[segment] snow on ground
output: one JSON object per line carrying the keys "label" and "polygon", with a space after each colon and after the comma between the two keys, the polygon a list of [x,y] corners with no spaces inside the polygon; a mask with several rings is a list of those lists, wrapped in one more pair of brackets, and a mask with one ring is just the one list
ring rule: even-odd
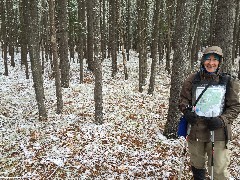
{"label": "snow on ground", "polygon": [[[48,63],[46,65],[44,79],[45,101],[48,112],[48,122],[38,121],[38,113],[32,79],[25,79],[24,68],[20,66],[20,57],[16,54],[16,68],[9,67],[9,77],[3,76],[4,68],[3,61],[0,62],[0,179],[9,177],[35,179],[68,179],[72,178],[87,179],[177,179],[180,168],[184,139],[167,139],[162,135],[167,113],[170,83],[170,78],[166,73],[163,67],[158,67],[158,72],[156,78],[156,85],[154,95],[147,95],[148,82],[143,93],[138,93],[138,59],[136,53],[132,52],[128,67],[129,79],[124,81],[122,58],[119,54],[119,70],[115,78],[111,78],[111,64],[110,59],[105,59],[103,63],[103,82],[104,122],[101,126],[94,124],[94,98],[93,94],[94,82],[92,74],[84,69],[84,84],[79,84],[79,64],[71,62],[71,80],[70,87],[63,90],[64,109],[62,114],[58,115],[55,113],[56,107],[56,102],[54,80],[49,78],[50,72]],[[239,119],[234,125],[234,138],[230,147],[233,153],[231,160],[230,172],[234,179],[240,179],[240,162]],[[189,171],[189,157],[187,154],[182,175],[183,179],[190,179],[191,175]]]}

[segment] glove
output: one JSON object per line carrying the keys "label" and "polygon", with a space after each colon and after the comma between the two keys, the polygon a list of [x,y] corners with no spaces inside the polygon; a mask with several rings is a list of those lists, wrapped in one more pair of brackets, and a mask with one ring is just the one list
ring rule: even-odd
{"label": "glove", "polygon": [[184,113],[184,117],[186,118],[187,122],[191,124],[192,125],[194,125],[197,121],[197,119],[198,117],[196,113],[191,111],[192,110],[187,109]]}
{"label": "glove", "polygon": [[211,118],[206,118],[206,122],[209,130],[212,131],[213,131],[219,128],[223,127],[223,123],[221,119],[218,117],[213,117]]}

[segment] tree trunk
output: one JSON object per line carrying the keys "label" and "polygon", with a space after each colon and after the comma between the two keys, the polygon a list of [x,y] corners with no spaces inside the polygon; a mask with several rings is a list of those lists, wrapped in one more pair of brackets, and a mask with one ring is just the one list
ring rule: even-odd
{"label": "tree trunk", "polygon": [[172,34],[174,26],[173,24],[174,20],[174,0],[168,0],[167,3],[167,25],[168,31],[167,31],[166,48],[166,70],[170,75],[171,71],[171,62],[170,55],[172,48]]}
{"label": "tree trunk", "polygon": [[58,14],[59,26],[59,50],[60,58],[61,76],[61,86],[65,88],[67,88],[69,87],[70,75],[69,73],[70,69],[70,65],[68,55],[68,23],[67,4],[67,0],[60,0],[62,1],[58,1],[59,10]]}
{"label": "tree trunk", "polygon": [[107,42],[106,35],[106,29],[107,31],[106,22],[106,0],[100,0],[100,4],[101,3],[103,4],[99,6],[102,7],[100,13],[101,11],[102,17],[101,19],[100,17],[100,22],[101,38],[101,49],[102,57],[105,58],[106,58],[106,40]]}
{"label": "tree trunk", "polygon": [[174,42],[173,47],[174,52],[173,59],[172,71],[171,80],[170,97],[169,102],[169,106],[167,120],[164,131],[164,135],[168,137],[168,138],[172,138],[176,137],[176,134],[178,125],[178,121],[180,116],[180,112],[178,109],[178,100],[181,88],[183,82],[186,77],[187,68],[189,63],[189,60],[187,56],[187,47],[189,40],[190,14],[190,8],[191,0],[182,0],[184,1],[179,1],[177,5],[176,20],[174,39],[173,42]]}
{"label": "tree trunk", "polygon": [[13,3],[12,1],[8,1],[6,4],[7,16],[8,32],[9,30],[8,35],[9,33],[8,38],[8,44],[9,54],[11,57],[11,66],[14,67],[15,67],[14,56],[14,44],[15,46],[14,38],[15,40],[14,35],[15,37],[14,30],[14,14],[15,16],[13,9]]}
{"label": "tree trunk", "polygon": [[95,120],[96,124],[102,124],[103,122],[103,106],[102,87],[102,64],[101,47],[100,49],[101,43],[100,23],[99,0],[93,0],[93,13],[94,21],[93,19],[94,38],[94,64],[95,70],[94,68],[95,82],[94,94],[95,106]]}
{"label": "tree trunk", "polygon": [[120,13],[119,17],[120,15],[119,20],[120,36],[120,45],[122,49],[123,64],[124,68],[124,72],[125,80],[129,79],[128,78],[127,62],[125,49],[124,34],[123,20],[122,18],[123,16],[121,11],[120,10],[121,14]]}
{"label": "tree trunk", "polygon": [[39,29],[38,10],[38,2],[37,0],[33,0],[29,5],[30,15],[29,14],[30,23],[29,30],[30,28],[29,42],[30,54],[30,58],[32,73],[35,91],[36,97],[39,113],[39,120],[46,120],[47,118],[47,113],[44,102],[44,97],[43,78],[41,72],[41,68],[39,52]]}
{"label": "tree trunk", "polygon": [[56,96],[57,98],[57,108],[56,113],[58,114],[62,113],[63,105],[62,92],[61,85],[60,74],[59,67],[58,56],[57,47],[56,36],[55,19],[55,12],[54,14],[55,6],[55,0],[49,0],[49,13],[50,25],[51,41],[52,47],[53,57],[54,73],[53,73],[55,76]]}
{"label": "tree trunk", "polygon": [[26,79],[29,79],[29,69],[27,60],[28,48],[28,36],[27,36],[29,32],[28,28],[29,26],[29,14],[28,1],[22,0],[21,3],[21,19],[20,17],[21,23],[21,56],[21,65],[22,63],[25,67],[25,71]]}
{"label": "tree trunk", "polygon": [[131,11],[130,13],[131,9],[130,10],[131,6],[131,0],[127,0],[127,13],[126,26],[127,40],[126,45],[127,61],[129,61],[130,54],[128,53],[130,53],[131,45],[131,38],[132,40],[131,35],[131,22],[132,24],[131,17]]}
{"label": "tree trunk", "polygon": [[146,1],[144,0],[137,0],[138,14],[138,43],[139,61],[139,92],[143,92],[143,86],[145,85],[146,81],[146,76],[147,64],[146,66],[147,58],[147,44],[146,39],[147,39],[146,35],[146,31],[147,25],[146,27],[147,22],[146,15],[147,8]]}
{"label": "tree trunk", "polygon": [[223,71],[230,73],[232,72],[232,55],[233,39],[234,19],[235,15],[234,10],[235,12],[235,4],[234,0],[230,0],[228,1],[218,1],[217,6],[216,24],[215,27],[215,34],[213,42],[215,43],[213,44],[219,46],[223,49],[224,59],[224,63],[222,67]]}
{"label": "tree trunk", "polygon": [[236,44],[237,48],[237,52],[235,52],[239,54],[237,55],[240,55],[240,27],[237,34],[237,46]]}
{"label": "tree trunk", "polygon": [[85,23],[85,0],[78,0],[78,20],[79,24],[78,31],[78,56],[80,63],[80,83],[83,83],[83,75],[84,77],[83,71],[83,67],[84,51],[84,44],[85,28],[86,30]]}
{"label": "tree trunk", "polygon": [[234,65],[234,59],[237,58],[237,42],[238,32],[240,28],[239,27],[239,17],[240,17],[239,15],[240,1],[238,0],[235,1],[236,5],[236,11],[234,27],[233,38],[233,42],[232,57],[232,62]]}
{"label": "tree trunk", "polygon": [[44,70],[45,66],[45,63],[49,61],[48,57],[49,55],[48,46],[49,48],[48,41],[48,36],[49,38],[48,34],[49,30],[48,17],[49,17],[48,12],[48,2],[46,1],[42,1],[42,10],[41,27],[41,32],[40,30],[41,36],[41,49],[42,57],[41,55],[42,61],[42,74],[44,74],[45,68]]}
{"label": "tree trunk", "polygon": [[[75,21],[74,12],[72,10],[68,10],[68,22],[69,26],[68,31],[69,32],[68,35],[68,43],[69,47],[70,61],[71,59],[74,63],[75,61],[75,56],[74,58],[75,50],[75,29],[74,27],[76,22]],[[72,8],[71,5],[71,0],[68,0],[69,7]]]}
{"label": "tree trunk", "polygon": [[[202,32],[200,27],[198,30],[198,32],[196,38],[195,46],[194,50],[195,48],[195,53],[193,57],[195,63],[196,62],[198,61],[198,53],[201,47],[200,43],[201,44],[200,40],[201,42],[201,37],[202,33],[201,35]],[[201,19],[200,24],[202,20],[203,19]],[[193,50],[192,53],[193,55]]]}
{"label": "tree trunk", "polygon": [[159,17],[160,11],[160,4],[159,0],[155,0],[155,7],[153,21],[153,25],[152,42],[152,53],[151,51],[152,57],[151,71],[150,82],[148,92],[148,94],[153,94],[155,83],[156,68],[157,60],[157,55],[159,34],[159,25],[160,15]]}
{"label": "tree trunk", "polygon": [[110,52],[112,60],[112,77],[114,77],[116,75],[117,71],[117,42],[116,38],[117,30],[117,15],[116,0],[109,0],[109,9],[110,13],[109,22],[110,20],[109,29],[109,38]]}
{"label": "tree trunk", "polygon": [[160,28],[159,32],[158,45],[159,60],[159,64],[163,64],[164,62],[163,63],[164,49],[164,31],[163,33],[164,29],[163,17],[163,13],[164,15],[162,8],[163,10],[163,4],[162,2],[160,8],[161,10],[159,24],[159,28]]}
{"label": "tree trunk", "polygon": [[200,20],[200,16],[203,6],[203,0],[198,0],[197,2],[195,15],[194,18],[193,23],[194,21],[193,26],[192,34],[190,36],[190,40],[188,50],[188,52],[189,56],[188,54],[189,59],[191,59],[189,66],[189,69],[192,69],[194,61],[194,53],[198,53],[196,51],[196,47],[195,45],[197,37],[197,32],[198,32],[197,30],[199,29],[198,25]]}
{"label": "tree trunk", "polygon": [[4,75],[7,76],[8,76],[8,70],[7,55],[7,30],[6,23],[7,25],[6,14],[6,10],[5,1],[1,1],[1,18],[2,22],[1,22],[2,40],[3,53],[4,65]]}
{"label": "tree trunk", "polygon": [[94,71],[94,67],[93,50],[93,30],[94,32],[93,25],[93,0],[89,0],[85,1],[87,2],[87,59],[88,69],[92,71]]}
{"label": "tree trunk", "polygon": [[211,15],[210,20],[210,35],[208,44],[211,46],[213,45],[214,31],[214,29],[216,21],[216,12],[215,14],[216,10],[216,0],[211,0],[211,10],[210,17]]}

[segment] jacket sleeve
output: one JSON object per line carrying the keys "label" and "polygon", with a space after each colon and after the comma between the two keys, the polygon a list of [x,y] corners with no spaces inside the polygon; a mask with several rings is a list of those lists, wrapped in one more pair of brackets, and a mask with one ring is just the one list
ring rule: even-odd
{"label": "jacket sleeve", "polygon": [[187,106],[192,105],[192,83],[194,78],[196,74],[196,73],[192,74],[184,81],[182,88],[180,92],[179,103],[179,110],[183,113]]}
{"label": "jacket sleeve", "polygon": [[228,123],[232,124],[234,120],[238,117],[238,115],[240,112],[240,102],[239,98],[240,84],[238,80],[236,79],[231,79],[228,85],[227,90],[225,102],[225,110],[221,116],[220,116],[223,120],[225,124],[229,124]]}

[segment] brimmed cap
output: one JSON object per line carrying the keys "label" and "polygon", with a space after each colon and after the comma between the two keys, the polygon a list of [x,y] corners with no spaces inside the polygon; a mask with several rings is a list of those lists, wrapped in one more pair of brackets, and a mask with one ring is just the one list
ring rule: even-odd
{"label": "brimmed cap", "polygon": [[217,46],[213,46],[206,48],[203,53],[203,55],[210,54],[214,53],[220,55],[218,56],[223,56],[223,53],[221,48]]}

